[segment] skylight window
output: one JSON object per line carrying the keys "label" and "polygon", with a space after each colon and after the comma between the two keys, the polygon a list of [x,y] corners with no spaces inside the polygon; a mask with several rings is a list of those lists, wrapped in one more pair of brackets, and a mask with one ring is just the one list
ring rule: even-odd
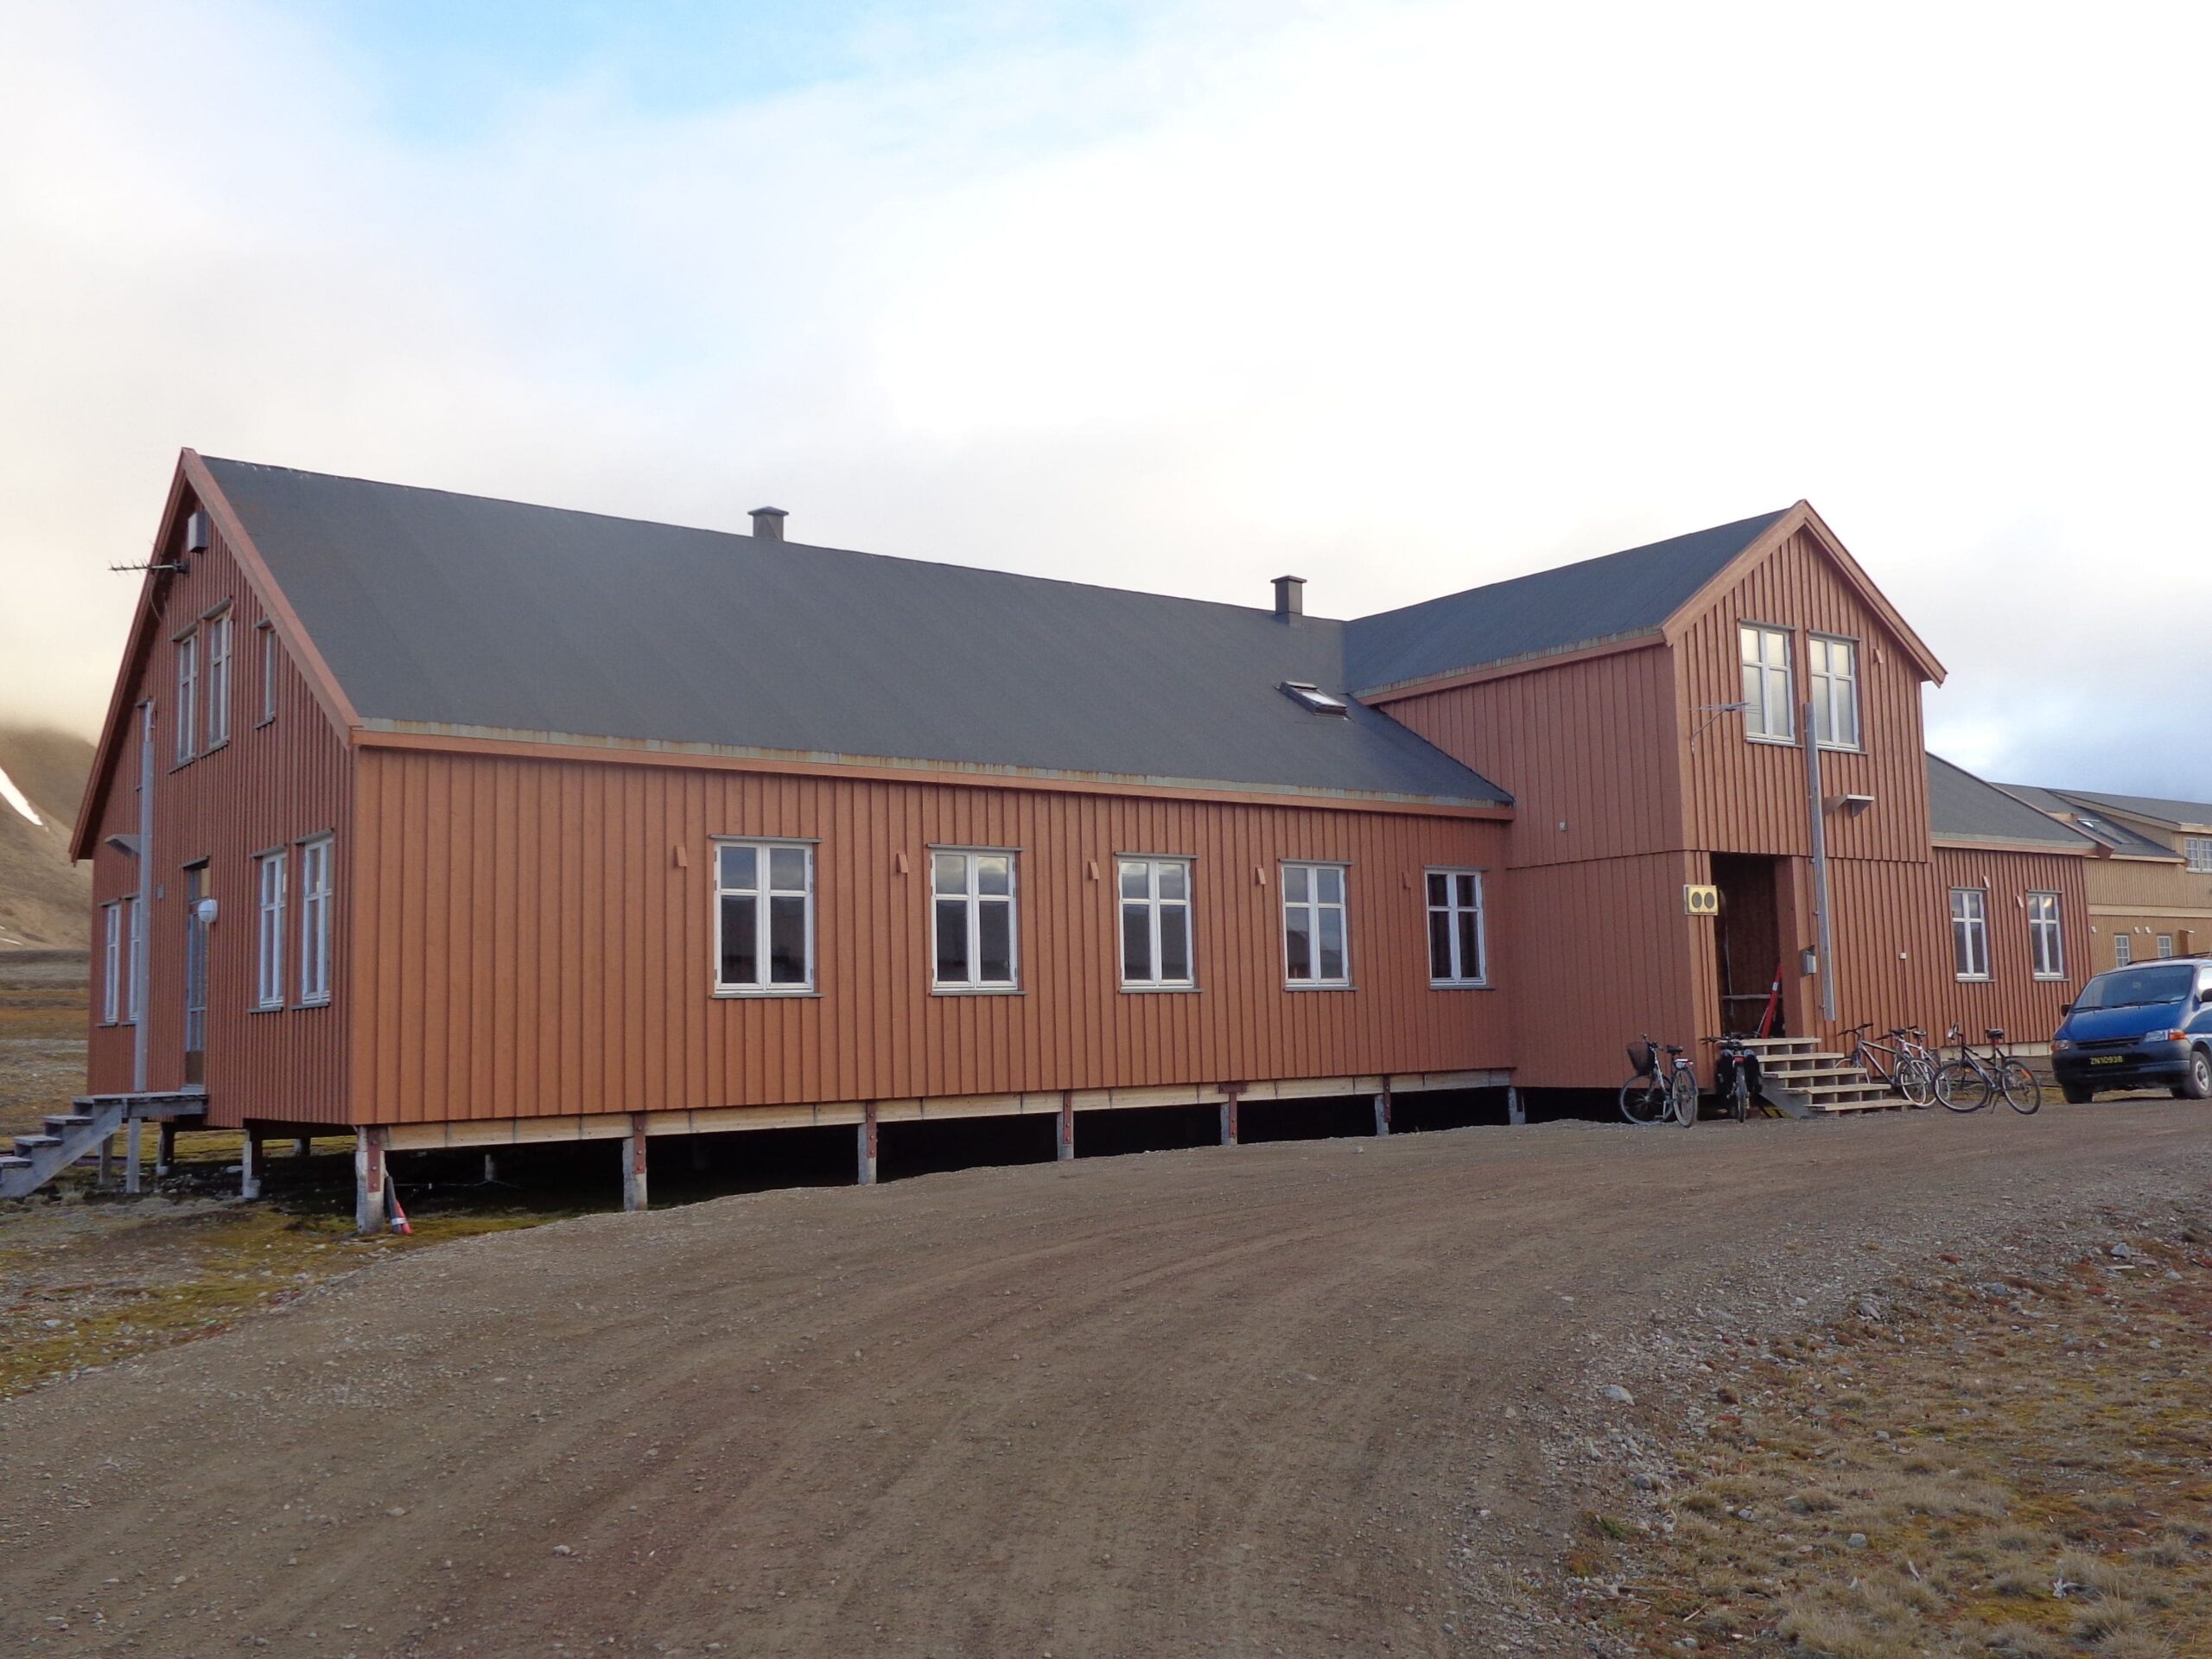
{"label": "skylight window", "polygon": [[1278,689],[1310,712],[1348,717],[1348,707],[1344,700],[1321,691],[1313,683],[1285,681]]}

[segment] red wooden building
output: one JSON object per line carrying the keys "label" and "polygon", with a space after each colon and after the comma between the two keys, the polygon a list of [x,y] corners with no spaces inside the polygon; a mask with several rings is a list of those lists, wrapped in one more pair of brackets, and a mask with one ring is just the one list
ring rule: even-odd
{"label": "red wooden building", "polygon": [[1638,1031],[1682,1042],[1755,1023],[1778,976],[1783,1028],[1827,1039],[1853,1022],[2002,1018],[2032,1039],[2082,975],[2083,836],[1924,755],[1920,690],[1942,667],[1808,505],[1350,622],[1305,616],[1294,578],[1250,609],[800,545],[763,509],[750,536],[687,530],[186,454],[173,486],[77,833],[95,886],[92,1090],[124,1121],[147,1111],[269,1135],[352,1131],[372,1221],[386,1150],[616,1140],[638,1203],[650,1137],[794,1125],[855,1125],[867,1177],[883,1122],[1053,1113],[1067,1154],[1079,1112],[1168,1103],[1250,1110],[1278,1099],[1407,1091],[1611,1088]]}

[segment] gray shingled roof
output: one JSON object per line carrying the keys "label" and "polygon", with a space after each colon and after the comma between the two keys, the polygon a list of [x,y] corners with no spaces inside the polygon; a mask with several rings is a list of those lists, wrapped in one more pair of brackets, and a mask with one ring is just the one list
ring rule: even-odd
{"label": "gray shingled roof", "polygon": [[2094,842],[2007,791],[1931,753],[1926,757],[1931,831],[1934,840],[1998,842],[2063,852],[2083,852],[2094,848]]}
{"label": "gray shingled roof", "polygon": [[2071,826],[2119,855],[2179,861],[2182,856],[2169,848],[2101,815],[2098,810],[2065,798],[2056,791],[2032,785],[2002,784],[1996,785],[2047,814],[2066,816]]}
{"label": "gray shingled roof", "polygon": [[1577,648],[1656,629],[1789,510],[1784,510],[1458,593],[1346,624],[1346,672],[1355,689],[1369,690],[1495,663]]}
{"label": "gray shingled roof", "polygon": [[2074,801],[2091,804],[2113,810],[2126,812],[2154,822],[2198,830],[2212,828],[2212,803],[2140,797],[2068,789],[2060,792]]}
{"label": "gray shingled roof", "polygon": [[1277,690],[1287,679],[1343,693],[1343,624],[1313,617],[1289,625],[1262,611],[210,459],[206,463],[359,715],[373,723],[566,735],[822,757],[922,761],[1070,775],[1474,804],[1507,804],[1507,793],[1386,716],[1354,703],[1349,718],[1310,714]]}

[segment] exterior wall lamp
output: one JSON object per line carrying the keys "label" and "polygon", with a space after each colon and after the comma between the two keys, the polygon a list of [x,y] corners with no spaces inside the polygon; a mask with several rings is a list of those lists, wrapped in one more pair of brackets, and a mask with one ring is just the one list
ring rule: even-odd
{"label": "exterior wall lamp", "polygon": [[1743,700],[1731,702],[1699,706],[1695,712],[1706,715],[1707,718],[1694,731],[1689,741],[1689,748],[1694,752],[1700,736],[1725,714],[1745,711],[1750,704]]}

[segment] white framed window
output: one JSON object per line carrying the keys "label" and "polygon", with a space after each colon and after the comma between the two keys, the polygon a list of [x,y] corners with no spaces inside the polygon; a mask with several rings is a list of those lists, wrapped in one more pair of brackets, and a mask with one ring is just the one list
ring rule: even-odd
{"label": "white framed window", "polygon": [[181,763],[191,760],[195,753],[195,728],[198,686],[198,638],[196,630],[186,633],[175,641],[177,685],[177,736],[176,760]]}
{"label": "white framed window", "polygon": [[2212,837],[2190,836],[2184,838],[2183,846],[2187,868],[2190,873],[2212,874]]}
{"label": "white framed window", "polygon": [[1128,988],[1190,988],[1194,985],[1191,914],[1192,861],[1179,857],[1123,856],[1117,860],[1122,948],[1122,984]]}
{"label": "white framed window", "polygon": [[1790,666],[1790,636],[1787,630],[1749,623],[1739,625],[1739,654],[1746,734],[1752,738],[1780,741],[1794,741],[1793,690]]}
{"label": "white framed window", "polygon": [[331,936],[333,898],[334,891],[334,841],[330,836],[309,838],[299,843],[299,899],[300,972],[298,1000],[302,1006],[327,1003],[331,996]]}
{"label": "white framed window", "polygon": [[276,708],[276,685],[279,658],[276,634],[272,624],[265,620],[257,625],[256,633],[258,644],[259,709],[258,723],[265,724],[274,720]]}
{"label": "white framed window", "polygon": [[2157,957],[2161,959],[2172,958],[2175,955],[2175,944],[2173,936],[2170,934],[2161,934],[2157,936]]}
{"label": "white framed window", "polygon": [[230,734],[231,713],[232,617],[227,609],[207,620],[203,626],[207,645],[207,684],[206,747],[211,750],[227,742]]}
{"label": "white framed window", "polygon": [[1285,970],[1286,981],[1293,986],[1346,988],[1350,982],[1347,942],[1346,867],[1338,864],[1286,862],[1281,867]]}
{"label": "white framed window", "polygon": [[257,925],[256,1009],[279,1009],[284,1006],[284,918],[287,854],[280,850],[260,855],[256,860]]}
{"label": "white framed window", "polygon": [[124,1023],[135,1025],[141,1015],[141,997],[137,969],[139,916],[137,895],[124,895],[119,905],[122,918]]}
{"label": "white framed window", "polygon": [[102,1023],[112,1025],[119,1023],[123,998],[123,963],[124,944],[122,904],[114,900],[101,906],[103,927],[102,977]]}
{"label": "white framed window", "polygon": [[1954,939],[1955,977],[1961,980],[1980,980],[1989,978],[1989,962],[1986,890],[1979,888],[1952,888],[1950,894],[1951,919]]}
{"label": "white framed window", "polygon": [[1430,869],[1425,873],[1430,971],[1432,986],[1480,986],[1487,984],[1484,927],[1482,874],[1479,871],[1463,869]]}
{"label": "white framed window", "polygon": [[1008,990],[1017,988],[1016,855],[1012,850],[972,849],[931,849],[934,986],[942,991]]}
{"label": "white framed window", "polygon": [[2064,954],[2059,894],[2054,893],[2031,892],[2025,896],[2034,977],[2039,980],[2057,980],[2065,978]]}
{"label": "white framed window", "polygon": [[1815,635],[1808,637],[1808,671],[1815,741],[1824,747],[1856,751],[1861,745],[1856,645],[1847,639]]}
{"label": "white framed window", "polygon": [[805,994],[815,988],[813,847],[806,842],[743,840],[716,841],[715,991],[724,995]]}
{"label": "white framed window", "polygon": [[2113,936],[2114,963],[2116,967],[2125,967],[2130,965],[2133,960],[2133,940],[2130,935],[2123,933]]}

